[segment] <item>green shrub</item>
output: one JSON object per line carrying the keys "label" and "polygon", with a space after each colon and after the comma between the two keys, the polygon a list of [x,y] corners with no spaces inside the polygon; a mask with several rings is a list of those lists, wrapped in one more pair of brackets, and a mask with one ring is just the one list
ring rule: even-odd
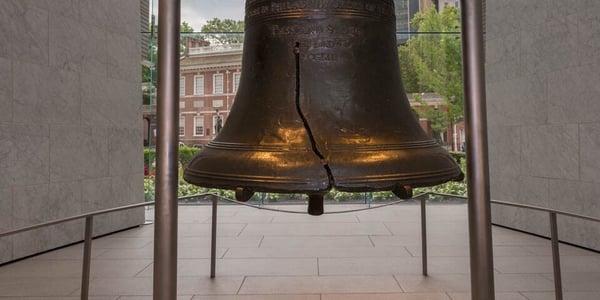
{"label": "green shrub", "polygon": [[187,167],[187,166],[192,160],[201,150],[201,149],[195,147],[191,147],[183,145],[179,147],[179,161],[183,168]]}

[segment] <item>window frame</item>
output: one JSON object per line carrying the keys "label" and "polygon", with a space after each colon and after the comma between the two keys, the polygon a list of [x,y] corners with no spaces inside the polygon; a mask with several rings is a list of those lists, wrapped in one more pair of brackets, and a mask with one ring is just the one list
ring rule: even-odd
{"label": "window frame", "polygon": [[[194,117],[194,126],[193,135],[196,137],[200,137],[205,136],[206,132],[204,124],[204,116],[202,115],[197,115],[195,116]],[[198,124],[198,120],[201,120],[202,130],[202,134],[197,134]]]}
{"label": "window frame", "polygon": [[[205,95],[205,79],[204,75],[195,75],[194,78],[194,95],[198,96],[202,96]],[[203,79],[201,81],[202,93],[199,93],[198,90],[198,79],[201,78]]]}
{"label": "window frame", "polygon": [[[219,94],[217,95],[224,94],[225,90],[225,85],[224,74],[220,73],[215,73],[217,74],[213,74],[213,94]],[[221,87],[220,92],[217,92],[217,77],[220,77],[221,83]]]}
{"label": "window frame", "polygon": [[186,96],[186,77],[184,76],[180,76],[180,83],[179,92],[179,96]]}
{"label": "window frame", "polygon": [[185,137],[186,129],[186,128],[185,124],[186,120],[185,116],[180,116],[179,119],[179,136],[181,137]]}

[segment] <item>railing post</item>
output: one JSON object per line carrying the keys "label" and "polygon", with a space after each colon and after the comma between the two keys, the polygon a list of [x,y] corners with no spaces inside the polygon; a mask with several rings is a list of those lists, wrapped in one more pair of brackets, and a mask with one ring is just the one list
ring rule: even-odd
{"label": "railing post", "polygon": [[89,296],[89,285],[90,281],[91,261],[92,242],[93,234],[93,216],[89,216],[85,218],[84,246],[82,269],[81,296],[81,300],[87,300]]}
{"label": "railing post", "polygon": [[212,204],[212,216],[211,239],[211,259],[210,274],[210,278],[215,278],[216,268],[216,256],[217,222],[217,213],[218,201],[218,197],[214,196],[213,195]]}
{"label": "railing post", "polygon": [[426,197],[422,197],[420,204],[421,210],[421,230],[422,252],[422,272],[424,276],[428,276],[428,252],[427,245],[426,212]]}
{"label": "railing post", "polygon": [[177,245],[178,173],[179,113],[180,45],[180,23],[181,5],[180,0],[158,0],[158,10],[160,17],[158,39],[158,70],[157,137],[156,152],[157,156],[156,177],[155,226],[154,235],[153,300],[172,300],[177,298]]}
{"label": "railing post", "polygon": [[486,109],[486,93],[485,88],[483,10],[482,0],[461,0],[463,67],[465,114],[465,118],[467,137],[467,167],[469,231],[470,249],[471,287],[473,300],[495,300],[492,238],[488,151]]}
{"label": "railing post", "polygon": [[558,230],[557,219],[557,215],[554,211],[549,213],[550,218],[551,238],[552,250],[553,266],[554,276],[555,292],[555,296],[557,300],[562,300],[563,298],[562,282],[561,269],[560,257],[559,244]]}

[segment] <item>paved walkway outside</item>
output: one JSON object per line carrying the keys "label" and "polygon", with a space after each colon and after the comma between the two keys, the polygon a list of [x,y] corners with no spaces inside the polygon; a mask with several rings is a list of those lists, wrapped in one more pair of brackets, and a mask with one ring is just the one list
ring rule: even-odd
{"label": "paved walkway outside", "polygon": [[[357,299],[448,300],[469,299],[468,235],[465,205],[428,205],[428,215],[430,260],[429,265],[430,277],[421,276],[419,205],[400,205],[371,211],[317,217],[276,213],[238,206],[219,206],[217,279],[209,279],[210,219],[210,206],[180,207],[179,250],[179,299],[209,300],[308,299],[312,300]],[[149,225],[94,240],[91,292],[93,299],[151,299],[152,279],[153,226]],[[550,248],[547,240],[501,228],[494,227],[494,239],[496,287],[499,300],[531,300],[554,299]],[[5,266],[0,268],[0,299],[78,299],[80,280],[82,245],[76,245]],[[567,299],[587,300],[600,299],[600,255],[561,244],[563,276]],[[327,211],[359,207],[334,205],[326,207]],[[284,206],[289,209],[304,210],[304,206]]]}

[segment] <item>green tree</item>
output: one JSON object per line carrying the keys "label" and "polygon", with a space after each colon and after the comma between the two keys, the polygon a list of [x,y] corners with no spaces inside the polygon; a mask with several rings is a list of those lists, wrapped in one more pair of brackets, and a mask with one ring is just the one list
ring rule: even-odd
{"label": "green tree", "polygon": [[[157,75],[155,65],[158,58],[157,54],[158,50],[157,43],[157,36],[150,36],[148,47],[148,57],[149,63],[142,64],[142,79],[143,85],[142,89],[143,99],[143,104],[151,104],[151,99],[156,97]],[[182,33],[181,44],[182,51],[185,49],[185,35],[195,32],[193,28],[187,21],[183,21],[180,26],[180,32]],[[158,34],[158,26],[154,25],[153,31],[151,27],[149,31]]]}
{"label": "green tree", "polygon": [[437,32],[442,34],[421,34],[410,39],[399,51],[400,56],[405,56],[404,60],[408,62],[403,70],[403,77],[416,76],[420,92],[434,92],[443,97],[448,109],[435,111],[426,109],[424,113],[432,122],[432,127],[444,130],[448,124],[454,123],[463,117],[463,94],[461,41],[459,36],[451,33],[460,31],[460,14],[457,8],[448,6],[440,12],[432,8],[416,14],[411,23],[420,33]]}
{"label": "green tree", "polygon": [[194,31],[193,27],[192,27],[185,21],[184,20],[181,24],[180,31],[182,33],[193,33]]}
{"label": "green tree", "polygon": [[245,22],[240,20],[224,19],[214,18],[211,20],[207,21],[207,23],[201,27],[201,32],[206,33],[214,33],[210,35],[220,43],[223,44],[243,43],[243,34],[245,26]]}

